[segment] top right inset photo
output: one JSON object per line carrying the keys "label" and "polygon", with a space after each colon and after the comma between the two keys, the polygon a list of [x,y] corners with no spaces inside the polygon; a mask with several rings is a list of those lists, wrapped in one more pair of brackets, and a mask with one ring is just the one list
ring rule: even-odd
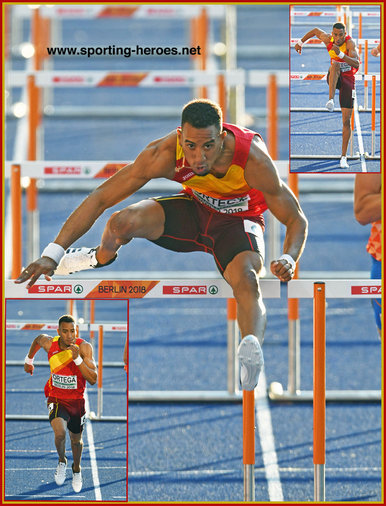
{"label": "top right inset photo", "polygon": [[303,5],[291,6],[290,21],[290,171],[300,173],[356,173],[381,171],[381,55],[382,51],[380,5],[355,5],[346,6],[332,5],[311,6]]}

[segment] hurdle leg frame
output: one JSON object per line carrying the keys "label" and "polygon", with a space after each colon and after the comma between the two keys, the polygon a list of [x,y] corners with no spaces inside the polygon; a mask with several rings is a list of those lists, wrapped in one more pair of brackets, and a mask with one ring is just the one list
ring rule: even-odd
{"label": "hurdle leg frame", "polygon": [[255,455],[255,390],[249,391],[243,390],[243,456],[244,478],[244,501],[251,502],[255,501],[255,479],[254,475]]}
{"label": "hurdle leg frame", "polygon": [[[326,390],[326,402],[381,402],[382,398],[382,394],[381,390]],[[268,394],[271,401],[312,402],[314,395],[312,390],[300,390],[300,379],[299,382],[299,388],[294,391],[286,390],[281,393],[276,389],[272,387],[272,382],[268,390]],[[371,284],[375,286],[379,284],[379,280],[369,279],[338,280],[334,279],[330,279],[326,281],[327,285],[331,284],[337,286],[341,291],[340,283],[348,283],[348,285],[367,285]],[[291,342],[291,348],[289,348],[289,356],[293,356],[299,352],[299,363],[300,361],[300,344],[294,338]],[[309,283],[311,280],[298,280],[296,279],[289,282],[288,286],[289,292],[292,287],[300,286],[299,284]],[[289,373],[289,377],[295,377],[297,373],[295,360],[291,359],[288,366],[293,369]],[[351,296],[348,292],[347,295],[338,294],[337,298],[346,298]],[[311,298],[311,295],[300,295],[298,297]],[[290,293],[288,294],[288,300],[295,297]],[[326,296],[334,298],[333,293]],[[297,293],[302,291],[297,288]]]}
{"label": "hurdle leg frame", "polygon": [[314,501],[325,501],[325,452],[326,386],[326,307],[325,282],[314,282],[313,312],[313,417],[313,451],[314,473]]}

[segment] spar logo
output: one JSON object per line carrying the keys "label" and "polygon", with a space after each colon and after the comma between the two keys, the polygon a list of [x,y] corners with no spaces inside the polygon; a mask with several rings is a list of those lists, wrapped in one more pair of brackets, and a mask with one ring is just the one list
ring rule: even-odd
{"label": "spar logo", "polygon": [[166,295],[205,295],[209,294],[214,295],[218,293],[218,288],[215,284],[208,287],[205,285],[167,285],[163,287],[163,294]]}
{"label": "spar logo", "polygon": [[153,82],[161,84],[163,83],[172,84],[187,84],[192,80],[188,78],[190,77],[180,76],[182,75],[178,76],[156,76],[153,78]]}
{"label": "spar logo", "polygon": [[51,175],[80,175],[81,173],[81,167],[79,166],[54,166],[50,167],[44,167],[44,174]]}
{"label": "spar logo", "polygon": [[45,294],[50,294],[54,295],[59,294],[71,294],[72,292],[72,285],[62,284],[55,285],[49,284],[51,285],[34,285],[28,289],[29,294],[30,293]]}
{"label": "spar logo", "polygon": [[207,295],[207,285],[172,285],[168,286],[168,285],[163,287],[163,294],[168,295]]}
{"label": "spar logo", "polygon": [[58,75],[53,77],[52,78],[52,82],[55,83],[76,84],[83,84],[88,82],[89,80],[86,78],[82,76],[71,75],[67,76],[62,76]]}
{"label": "spar logo", "polygon": [[352,286],[351,289],[351,294],[354,295],[379,295],[379,297],[382,293],[382,289],[381,285],[362,285],[358,286]]}

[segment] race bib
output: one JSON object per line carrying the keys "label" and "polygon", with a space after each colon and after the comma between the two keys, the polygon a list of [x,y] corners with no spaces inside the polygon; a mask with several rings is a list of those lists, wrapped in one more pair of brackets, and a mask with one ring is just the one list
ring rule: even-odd
{"label": "race bib", "polygon": [[198,201],[216,211],[222,213],[231,214],[246,211],[248,210],[248,206],[249,196],[235,197],[228,199],[220,199],[210,196],[201,193],[195,190],[192,191],[194,195]]}
{"label": "race bib", "polygon": [[57,388],[66,389],[77,389],[77,377],[76,375],[64,376],[56,374],[52,374],[52,385]]}
{"label": "race bib", "polygon": [[340,71],[342,72],[346,72],[351,71],[352,68],[348,63],[344,62],[339,62],[340,66]]}

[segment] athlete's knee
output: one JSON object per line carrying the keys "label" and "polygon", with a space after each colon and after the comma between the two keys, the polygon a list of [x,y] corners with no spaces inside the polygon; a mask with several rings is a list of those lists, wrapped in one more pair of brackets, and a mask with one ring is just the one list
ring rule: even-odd
{"label": "athlete's knee", "polygon": [[138,226],[139,217],[137,212],[129,207],[123,210],[114,212],[109,219],[107,225],[110,233],[118,239],[124,239],[128,236],[135,231]]}
{"label": "athlete's knee", "polygon": [[347,130],[350,130],[351,132],[351,122],[350,118],[347,118],[343,119],[343,128]]}
{"label": "athlete's knee", "polygon": [[82,433],[74,433],[70,431],[69,432],[69,433],[72,444],[77,444],[82,445],[83,443],[82,437]]}
{"label": "athlete's knee", "polygon": [[339,73],[340,73],[340,67],[339,62],[332,61],[330,67],[330,72]]}
{"label": "athlete's knee", "polygon": [[66,432],[63,430],[56,430],[55,433],[55,440],[57,443],[61,443],[65,441],[66,436]]}
{"label": "athlete's knee", "polygon": [[235,298],[238,299],[241,297],[249,296],[253,298],[257,298],[261,296],[259,280],[258,275],[259,270],[260,270],[259,266],[248,264],[241,267],[234,275],[231,280],[231,284]]}

